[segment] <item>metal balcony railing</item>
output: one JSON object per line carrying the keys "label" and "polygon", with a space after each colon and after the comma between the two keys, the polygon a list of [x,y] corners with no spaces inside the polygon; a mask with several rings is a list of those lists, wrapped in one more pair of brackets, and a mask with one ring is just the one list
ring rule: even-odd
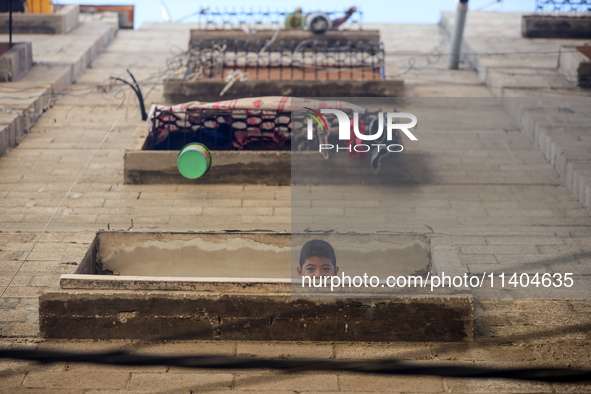
{"label": "metal balcony railing", "polygon": [[[254,8],[247,9],[243,8],[239,9],[233,8],[205,7],[194,13],[181,18],[179,21],[190,22],[196,19],[200,29],[250,29],[273,28],[273,26],[283,26],[288,15],[294,12],[294,9],[272,10],[271,8],[254,10]],[[341,28],[345,30],[360,30],[363,18],[363,11],[357,10]],[[324,10],[319,11],[315,10],[304,10],[306,14],[317,12],[321,12],[328,15],[332,19],[339,18],[345,14],[345,9],[341,10],[332,10],[328,11]]]}
{"label": "metal balcony railing", "polygon": [[537,13],[569,14],[591,14],[591,0],[536,0],[535,11]]}

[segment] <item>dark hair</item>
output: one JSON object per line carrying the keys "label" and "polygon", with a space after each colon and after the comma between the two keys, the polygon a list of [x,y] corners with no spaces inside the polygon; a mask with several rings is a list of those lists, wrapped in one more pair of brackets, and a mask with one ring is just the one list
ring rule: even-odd
{"label": "dark hair", "polygon": [[317,257],[330,259],[331,263],[336,267],[336,256],[333,248],[327,241],[322,240],[314,239],[316,240],[311,240],[305,243],[301,250],[299,263],[302,268],[306,260],[312,257]]}

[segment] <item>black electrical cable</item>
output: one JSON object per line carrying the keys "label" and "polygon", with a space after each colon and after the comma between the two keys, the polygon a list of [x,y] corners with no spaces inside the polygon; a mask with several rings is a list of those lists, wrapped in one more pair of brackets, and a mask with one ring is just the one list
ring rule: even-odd
{"label": "black electrical cable", "polygon": [[336,371],[392,375],[433,376],[456,378],[497,378],[532,381],[553,382],[591,382],[591,369],[559,368],[523,368],[511,369],[487,368],[467,366],[428,366],[405,363],[395,359],[362,361],[347,361],[308,359],[278,360],[277,359],[222,356],[164,356],[135,354],[123,351],[102,353],[82,353],[58,351],[22,349],[12,349],[10,350],[0,350],[0,359],[10,359],[36,361],[45,364],[57,362],[75,362],[127,366],[148,366],[161,365],[191,368],[222,369],[269,369],[278,370],[288,373],[312,371]]}
{"label": "black electrical cable", "polygon": [[127,68],[127,72],[133,80],[134,84],[133,84],[128,81],[121,78],[115,77],[110,78],[124,83],[130,86],[135,93],[138,99],[140,107],[143,122],[147,120],[147,113],[145,107],[143,95],[141,91],[140,87],[137,82],[132,73]]}

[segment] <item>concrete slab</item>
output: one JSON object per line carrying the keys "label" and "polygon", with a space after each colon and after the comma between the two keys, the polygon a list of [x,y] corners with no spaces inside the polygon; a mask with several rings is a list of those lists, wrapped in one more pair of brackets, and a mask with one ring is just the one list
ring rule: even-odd
{"label": "concrete slab", "polygon": [[[0,106],[18,115],[11,124],[9,128],[16,137],[6,140],[10,143],[5,147],[0,146],[0,151],[4,152],[9,148],[13,148],[17,146],[23,135],[29,132],[40,116],[54,104],[57,97],[70,94],[64,90],[74,83],[77,79],[107,45],[115,38],[117,28],[98,22],[85,22],[75,28],[77,35],[62,35],[58,36],[40,35],[18,35],[18,39],[23,38],[29,41],[26,62],[32,62],[31,56],[35,56],[35,65],[16,82],[0,83]],[[17,63],[9,62],[9,66]],[[31,55],[31,49],[35,52]]]}
{"label": "concrete slab", "polygon": [[32,46],[30,42],[21,42],[17,43],[14,43],[12,47],[8,49],[8,43],[0,43],[0,82],[10,82],[17,81],[31,69],[33,63],[32,54]]}
{"label": "concrete slab", "polygon": [[[566,36],[561,36],[561,40],[534,40],[516,36],[515,28],[520,14],[508,14],[512,18],[485,18],[485,13],[473,13],[467,27],[463,47],[471,66],[476,67],[480,78],[486,83],[493,94],[500,99],[504,108],[511,118],[544,154],[563,181],[591,213],[586,195],[588,172],[582,168],[587,164],[581,163],[581,152],[588,151],[589,140],[579,137],[576,150],[571,145],[568,132],[549,133],[545,130],[561,127],[565,130],[584,126],[572,120],[585,121],[586,116],[580,107],[589,107],[589,92],[576,86],[584,87],[588,84],[589,58],[581,36],[568,37],[570,41],[565,42]],[[535,15],[523,15],[523,21],[530,20],[539,22],[540,31],[554,31],[560,21],[564,22],[565,31],[570,31],[571,27],[568,21],[575,21],[577,29],[589,29],[588,17],[570,17]],[[504,59],[493,60],[494,56],[487,56],[486,51],[501,50],[509,45],[528,53],[527,64],[517,65],[511,62],[509,67]],[[453,25],[453,14],[444,12],[441,21],[442,28],[449,32]],[[494,29],[500,24],[506,25],[502,36]],[[488,38],[489,34],[495,36],[494,43]],[[547,60],[539,64],[540,55]],[[532,58],[537,61],[531,64]]]}
{"label": "concrete slab", "polygon": [[[336,154],[327,161],[317,152],[277,151],[230,151],[216,150],[212,151],[212,166],[206,175],[194,180],[183,177],[179,172],[177,166],[178,150],[163,151],[147,150],[147,130],[143,127],[138,127],[130,141],[124,157],[124,179],[127,184],[251,184],[285,186],[293,184],[367,184],[393,184],[420,183],[422,179],[422,151],[417,141],[413,142],[402,136],[404,151],[383,157],[379,170],[372,170],[370,156],[360,159],[354,160],[343,154]],[[293,167],[297,165],[297,172],[293,172]],[[306,163],[303,167],[297,163]]]}
{"label": "concrete slab", "polygon": [[522,36],[529,38],[575,38],[580,39],[591,38],[591,17],[583,15],[545,15],[539,14],[537,15],[523,15],[521,28]]}
{"label": "concrete slab", "polygon": [[40,296],[40,314],[41,336],[45,338],[66,338],[172,340],[179,339],[290,341],[323,341],[329,338],[334,341],[441,341],[452,342],[472,341],[473,307],[471,299],[379,299],[331,299],[297,298],[281,295],[255,295],[215,294],[191,292],[151,292],[77,291],[47,292]]}
{"label": "concrete slab", "polygon": [[[60,282],[63,291],[42,295],[41,302],[43,336],[59,338],[128,338],[133,333],[135,339],[155,339],[154,334],[164,327],[168,339],[300,340],[317,341],[327,334],[335,340],[353,341],[374,340],[429,341],[433,340],[472,341],[472,303],[469,293],[449,291],[393,296],[392,290],[363,292],[337,291],[327,299],[325,293],[310,290],[289,296],[294,283],[290,273],[291,238],[290,234],[256,233],[230,233],[166,234],[102,232],[98,234],[78,268],[77,274],[63,275]],[[378,275],[409,273],[411,261],[418,259],[405,252],[404,246],[429,240],[422,235],[343,235],[330,241],[343,252],[335,240],[348,245],[357,242],[385,242],[398,250],[386,252],[398,255],[404,263],[400,270],[390,264],[384,272],[377,272],[368,259],[351,253],[341,253],[338,264],[354,276],[356,271],[349,271],[347,259],[367,261],[362,268]],[[180,309],[191,308],[192,299],[201,306],[197,315],[189,317]],[[103,326],[113,313],[112,307],[126,312],[117,312],[115,326]],[[82,317],[77,302],[93,304]],[[94,329],[72,330],[63,328],[87,326],[89,322]],[[252,275],[256,273],[263,276],[259,278],[240,277],[241,274]],[[109,303],[97,302],[97,297],[109,297]],[[202,329],[187,331],[187,323]],[[66,302],[67,313],[56,310]],[[124,305],[129,302],[136,304],[132,309]],[[273,266],[281,269],[273,275]],[[403,319],[401,314],[414,311]],[[424,256],[428,259],[429,251],[423,250]],[[295,324],[298,330],[286,329]],[[78,300],[72,304],[70,296]],[[248,266],[242,263],[248,258]],[[189,277],[199,275],[210,277]]]}
{"label": "concrete slab", "polygon": [[[52,14],[30,13],[13,13],[13,33],[18,34],[67,34],[77,26],[79,22],[78,18],[79,14],[79,5],[69,4],[67,5],[54,5],[56,11]],[[9,17],[8,13],[0,13],[0,34],[4,34],[8,33],[8,21]]]}
{"label": "concrete slab", "polygon": [[20,141],[22,137],[22,126],[21,128],[22,118],[18,114],[11,112],[12,113],[0,114],[0,155],[2,155],[11,148],[17,145]]}

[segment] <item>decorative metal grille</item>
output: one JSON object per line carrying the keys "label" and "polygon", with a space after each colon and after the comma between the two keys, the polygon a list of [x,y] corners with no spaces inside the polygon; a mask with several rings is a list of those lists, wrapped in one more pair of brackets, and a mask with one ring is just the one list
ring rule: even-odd
{"label": "decorative metal grille", "polygon": [[360,41],[356,43],[348,42],[329,44],[325,41],[305,40],[300,42],[293,41],[289,43],[282,42],[266,49],[267,42],[257,42],[255,46],[247,41],[236,41],[230,46],[226,42],[200,41],[193,45],[187,55],[185,79],[226,79],[230,73],[240,72],[252,80],[310,80],[327,79],[331,80],[356,79],[384,79],[384,49],[381,43],[366,42]]}
{"label": "decorative metal grille", "polygon": [[[173,110],[169,107],[157,108],[148,120],[152,125],[148,146],[149,150],[178,150],[190,142],[201,142],[213,150],[290,150],[293,142],[297,150],[318,151],[318,143],[328,142],[330,136],[317,130],[312,141],[307,141],[304,114],[298,114],[292,120],[292,113],[278,110],[224,109],[197,109]],[[358,115],[363,129],[370,130],[378,115],[378,111],[367,111]],[[331,130],[338,130],[339,126],[338,121],[335,117],[327,117],[327,121]],[[354,113],[349,109],[341,109],[352,118]],[[159,135],[167,135],[160,142],[156,142]],[[292,135],[292,130],[300,131]]]}
{"label": "decorative metal grille", "polygon": [[220,109],[204,109],[200,108],[181,111],[161,110],[157,108],[151,119],[153,132],[157,134],[164,132],[168,137],[160,143],[151,145],[151,149],[162,150],[177,150],[190,142],[201,142],[213,150],[230,150],[234,149],[267,150],[290,149],[291,129],[291,113],[272,110]]}
{"label": "decorative metal grille", "polygon": [[[285,10],[272,10],[268,7],[266,10],[260,9],[256,10],[252,8],[248,10],[243,8],[239,10],[234,9],[206,7],[195,13],[187,16],[181,19],[186,20],[196,16],[200,29],[258,29],[263,28],[267,29],[271,26],[283,26],[287,15],[293,13],[295,9]],[[363,17],[363,12],[358,9],[341,28],[345,30],[360,30]],[[345,9],[341,10],[321,11],[304,10],[306,14],[314,12],[321,12],[326,14],[332,19],[339,18],[345,14]]]}
{"label": "decorative metal grille", "polygon": [[536,0],[536,5],[535,12],[542,13],[566,13],[570,14],[577,13],[591,13],[591,0]]}

